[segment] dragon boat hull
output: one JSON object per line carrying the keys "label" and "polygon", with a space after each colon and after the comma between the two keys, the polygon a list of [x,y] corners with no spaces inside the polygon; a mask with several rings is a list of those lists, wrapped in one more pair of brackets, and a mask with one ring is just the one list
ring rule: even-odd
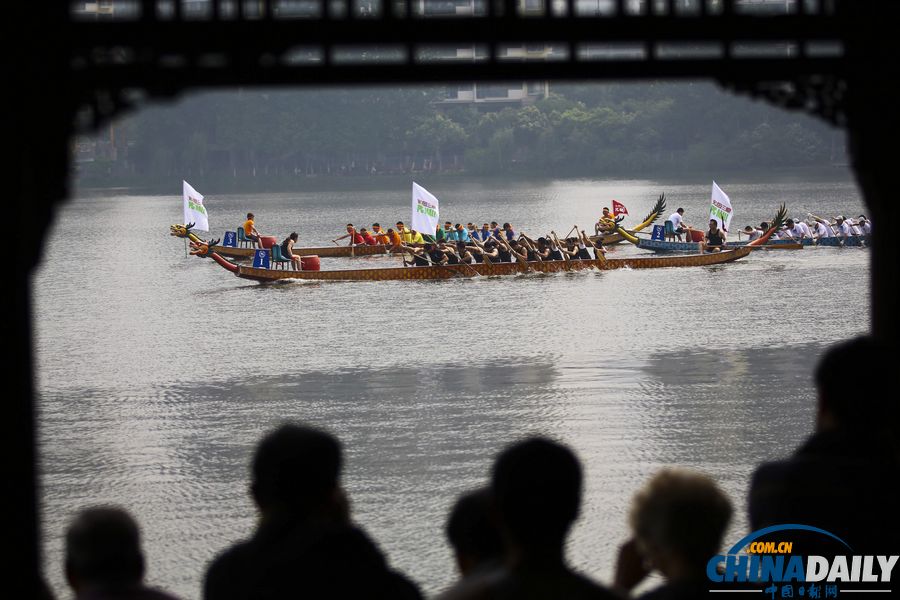
{"label": "dragon boat hull", "polygon": [[297,271],[257,268],[234,264],[213,252],[209,254],[219,264],[239,277],[262,282],[271,282],[283,280],[347,281],[436,280],[482,276],[498,276],[531,273],[551,273],[594,269],[602,270],[704,266],[731,262],[749,254],[752,249],[748,247],[703,254],[584,260],[531,262],[527,263],[507,263],[406,267],[316,271]]}
{"label": "dragon boat hull", "polygon": [[[639,248],[663,254],[670,253],[698,253],[703,251],[703,244],[695,242],[664,241],[640,238],[636,246]],[[728,242],[725,248],[732,247],[749,247],[755,250],[763,249],[778,250],[798,250],[803,248],[803,244],[789,240],[771,240],[762,245],[748,246],[749,242],[745,241],[737,242]]]}

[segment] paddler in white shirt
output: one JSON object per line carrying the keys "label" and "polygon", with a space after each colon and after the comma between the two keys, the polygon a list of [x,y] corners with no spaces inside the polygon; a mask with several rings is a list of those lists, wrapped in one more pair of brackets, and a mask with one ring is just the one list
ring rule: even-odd
{"label": "paddler in white shirt", "polygon": [[810,214],[808,215],[814,220],[816,224],[814,231],[814,239],[818,240],[818,239],[830,237],[834,237],[836,233],[834,229],[830,223],[823,219],[814,215]]}
{"label": "paddler in white shirt", "polygon": [[814,220],[812,224],[812,234],[813,240],[817,241],[825,238],[832,237],[833,234],[830,227],[823,223],[818,221]]}
{"label": "paddler in white shirt", "polygon": [[864,215],[860,215],[857,222],[861,230],[863,235],[870,235],[872,230],[871,222]]}
{"label": "paddler in white shirt", "polygon": [[852,235],[852,230],[850,225],[846,219],[840,215],[835,218],[836,220],[835,224],[837,231],[837,237],[841,238],[841,244],[845,243],[848,238]]}
{"label": "paddler in white shirt", "polygon": [[785,236],[781,239],[789,239],[797,241],[802,241],[804,234],[802,227],[792,219],[788,218],[786,222],[786,227],[784,231]]}
{"label": "paddler in white shirt", "polygon": [[752,227],[751,225],[747,225],[743,230],[743,232],[747,237],[747,241],[753,241],[761,237],[764,232],[760,229]]}

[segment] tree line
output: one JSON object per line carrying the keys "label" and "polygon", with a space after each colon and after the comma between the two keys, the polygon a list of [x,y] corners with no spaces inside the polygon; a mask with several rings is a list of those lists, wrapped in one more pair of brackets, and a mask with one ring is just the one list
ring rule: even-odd
{"label": "tree line", "polygon": [[426,87],[296,90],[245,90],[197,94],[171,105],[153,105],[116,124],[117,160],[81,164],[80,175],[101,180],[119,178],[148,180],[195,175],[217,175],[238,178],[432,172],[461,172],[478,175],[527,173],[560,176],[641,175],[697,169],[756,169],[821,166],[843,161],[843,147],[835,130],[809,116],[731,95],[708,83],[644,84],[554,84],[550,96],[529,105],[486,110],[472,106],[444,105],[444,88]]}

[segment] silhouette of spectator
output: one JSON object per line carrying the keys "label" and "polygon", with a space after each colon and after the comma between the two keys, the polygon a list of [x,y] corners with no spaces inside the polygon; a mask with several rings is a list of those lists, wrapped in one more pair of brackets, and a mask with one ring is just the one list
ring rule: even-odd
{"label": "silhouette of spectator", "polygon": [[[749,495],[749,520],[753,530],[777,524],[803,523],[827,530],[847,542],[855,554],[895,554],[900,533],[900,520],[896,516],[896,508],[900,503],[900,453],[898,449],[898,401],[887,383],[897,365],[897,351],[869,337],[859,337],[831,347],[819,362],[814,374],[818,399],[815,431],[788,459],[761,465],[753,475]],[[826,555],[835,553],[825,536],[806,536],[802,548],[808,552]]]}
{"label": "silhouette of spectator", "polygon": [[451,511],[446,528],[447,537],[454,550],[458,569],[464,577],[487,571],[501,566],[503,558],[503,542],[493,514],[493,504],[489,488],[482,488],[462,495],[457,501]]}
{"label": "silhouette of spectator", "polygon": [[566,563],[564,553],[565,540],[572,525],[578,516],[581,498],[582,476],[580,462],[569,449],[555,442],[542,438],[530,438],[505,449],[496,460],[492,471],[491,491],[494,498],[498,522],[506,547],[506,560],[503,567],[486,574],[465,578],[442,596],[445,600],[468,599],[565,599],[569,600],[592,599],[610,600],[618,596],[587,578],[574,572]]}
{"label": "silhouette of spectator", "polygon": [[680,469],[664,469],[653,476],[635,496],[631,506],[630,521],[633,537],[621,546],[616,567],[615,588],[627,594],[655,569],[666,579],[665,584],[640,596],[641,600],[682,599],[706,597],[710,587],[705,568],[710,558],[719,552],[732,511],[731,503],[711,479],[703,475]]}
{"label": "silhouette of spectator", "polygon": [[342,461],[340,442],[329,433],[301,424],[285,424],[266,435],[259,445],[253,460],[251,494],[261,514],[260,522],[252,538],[238,543],[226,550],[211,563],[204,582],[204,597],[208,600],[282,600],[286,598],[373,599],[403,600],[421,598],[418,589],[400,574],[390,570],[381,552],[367,535],[350,521],[346,499],[339,483]]}
{"label": "silhouette of spectator", "polygon": [[66,533],[65,564],[66,577],[78,600],[176,600],[174,596],[147,587],[142,584],[145,568],[145,561],[140,545],[140,535],[138,525],[126,511],[116,507],[93,507],[81,511],[70,525]]}

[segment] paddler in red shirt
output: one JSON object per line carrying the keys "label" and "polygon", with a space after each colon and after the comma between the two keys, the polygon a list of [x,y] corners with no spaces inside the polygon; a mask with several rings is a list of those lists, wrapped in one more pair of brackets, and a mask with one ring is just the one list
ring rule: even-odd
{"label": "paddler in red shirt", "polygon": [[377,245],[378,243],[375,237],[373,237],[367,228],[363,227],[358,234],[366,245]]}
{"label": "paddler in red shirt", "polygon": [[365,243],[363,236],[358,232],[356,230],[353,224],[347,224],[346,228],[347,234],[333,240],[334,243],[337,243],[337,241],[345,238],[350,238],[349,245],[357,245]]}

